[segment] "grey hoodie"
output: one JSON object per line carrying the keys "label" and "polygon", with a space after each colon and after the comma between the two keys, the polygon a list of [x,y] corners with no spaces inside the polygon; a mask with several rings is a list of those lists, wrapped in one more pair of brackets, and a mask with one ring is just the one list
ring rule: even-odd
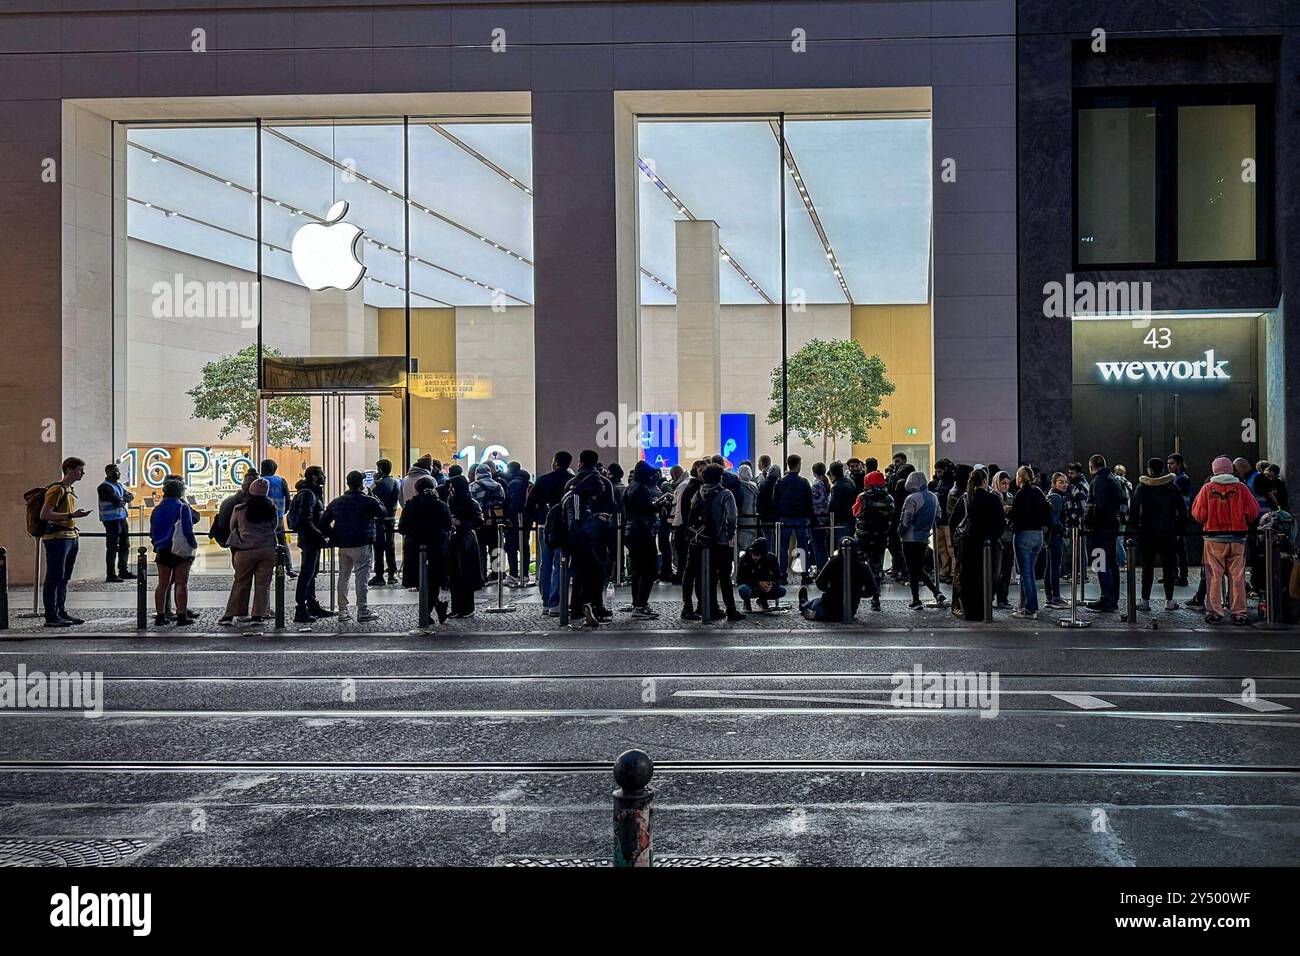
{"label": "grey hoodie", "polygon": [[928,541],[937,516],[938,508],[938,500],[936,495],[928,489],[925,475],[918,471],[913,471],[905,480],[905,490],[909,493],[900,512],[898,531],[900,540],[906,542],[923,542]]}

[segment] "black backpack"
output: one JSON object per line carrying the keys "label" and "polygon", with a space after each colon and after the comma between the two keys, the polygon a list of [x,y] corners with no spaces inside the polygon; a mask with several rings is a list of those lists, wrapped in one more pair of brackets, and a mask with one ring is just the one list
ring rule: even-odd
{"label": "black backpack", "polygon": [[546,544],[553,549],[564,549],[568,547],[568,526],[564,516],[563,503],[549,507],[546,515],[543,533]]}
{"label": "black backpack", "polygon": [[701,488],[693,497],[686,523],[689,543],[693,545],[702,545],[714,543],[717,538],[717,525],[715,511],[716,500],[720,493],[718,489],[706,495]]}

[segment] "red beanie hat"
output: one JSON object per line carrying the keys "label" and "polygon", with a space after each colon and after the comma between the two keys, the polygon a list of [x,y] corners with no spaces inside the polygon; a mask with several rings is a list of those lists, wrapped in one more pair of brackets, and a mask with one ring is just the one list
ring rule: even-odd
{"label": "red beanie hat", "polygon": [[886,483],[884,475],[879,470],[870,472],[866,476],[864,482],[864,487],[879,486],[884,486]]}

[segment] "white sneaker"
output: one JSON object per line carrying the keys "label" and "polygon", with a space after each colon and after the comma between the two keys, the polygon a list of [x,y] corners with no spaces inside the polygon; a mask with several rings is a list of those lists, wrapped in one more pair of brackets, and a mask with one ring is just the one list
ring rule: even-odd
{"label": "white sneaker", "polygon": [[1176,610],[1180,608],[1180,604],[1176,601],[1172,600],[1167,600],[1165,609],[1168,611],[1172,611]]}
{"label": "white sneaker", "polygon": [[358,623],[367,622],[377,620],[380,616],[374,611],[366,608],[359,611],[356,619]]}
{"label": "white sneaker", "polygon": [[1024,608],[1018,608],[1010,613],[1012,617],[1031,619],[1035,619],[1039,616],[1036,611],[1029,611]]}

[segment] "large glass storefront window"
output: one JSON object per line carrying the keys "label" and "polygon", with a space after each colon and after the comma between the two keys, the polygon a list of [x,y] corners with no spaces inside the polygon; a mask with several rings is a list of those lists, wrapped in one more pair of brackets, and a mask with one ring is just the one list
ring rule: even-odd
{"label": "large glass storefront window", "polygon": [[534,463],[534,417],[531,125],[526,116],[457,117],[340,118],[195,125],[125,124],[121,144],[127,206],[123,255],[128,291],[124,322],[126,359],[124,478],[136,495],[135,529],[144,528],[166,474],[182,475],[207,524],[220,501],[266,455],[292,487],[308,464],[326,464],[332,493],[348,470],[372,471],[381,457],[398,473],[424,454],[467,467],[486,460],[501,468],[512,457]]}
{"label": "large glass storefront window", "polygon": [[1077,256],[1080,264],[1155,262],[1156,256],[1157,187],[1156,168],[1156,114],[1153,106],[1082,109],[1078,112],[1078,225]]}
{"label": "large glass storefront window", "polygon": [[891,116],[759,114],[738,116],[640,116],[637,123],[640,407],[644,458],[663,466],[721,453],[733,467],[766,455],[778,464],[786,454],[800,454],[807,464],[874,455],[884,463],[903,445],[930,456],[933,402],[929,264],[931,227],[930,126],[928,118]]}

